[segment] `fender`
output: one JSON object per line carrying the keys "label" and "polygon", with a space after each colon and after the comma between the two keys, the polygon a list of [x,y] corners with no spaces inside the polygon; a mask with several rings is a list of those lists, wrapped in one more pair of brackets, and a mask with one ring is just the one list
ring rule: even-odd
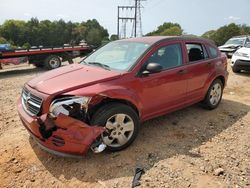
{"label": "fender", "polygon": [[208,90],[210,86],[215,79],[219,77],[223,77],[226,82],[226,79],[223,73],[219,72],[215,72],[215,71],[211,73],[208,77],[205,83],[204,89],[203,92],[204,97],[205,97]]}
{"label": "fender", "polygon": [[90,103],[98,103],[98,101],[101,102],[104,98],[108,98],[118,100],[124,100],[132,104],[138,110],[139,114],[140,115],[141,115],[142,105],[141,101],[138,95],[136,93],[138,92],[133,91],[129,88],[127,88],[116,85],[97,84],[92,86],[91,86],[84,88],[83,88],[66,93],[64,94],[67,95],[86,96],[92,97]]}

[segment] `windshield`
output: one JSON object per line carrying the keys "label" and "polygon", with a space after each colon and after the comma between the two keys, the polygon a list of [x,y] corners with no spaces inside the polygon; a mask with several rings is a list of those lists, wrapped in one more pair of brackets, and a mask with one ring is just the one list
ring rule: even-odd
{"label": "windshield", "polygon": [[245,39],[243,38],[232,38],[228,40],[225,44],[226,45],[232,45],[230,44],[235,45],[243,45]]}
{"label": "windshield", "polygon": [[138,58],[149,48],[149,44],[136,42],[120,41],[116,41],[108,44],[99,49],[82,61],[82,64],[87,64],[95,66],[99,66],[106,69],[109,69],[121,71],[127,71],[130,67],[134,65]]}

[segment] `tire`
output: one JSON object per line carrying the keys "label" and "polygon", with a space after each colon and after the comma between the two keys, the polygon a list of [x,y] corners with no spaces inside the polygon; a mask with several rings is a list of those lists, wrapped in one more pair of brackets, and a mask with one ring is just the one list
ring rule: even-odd
{"label": "tire", "polygon": [[[214,80],[208,90],[205,98],[203,102],[201,103],[203,104],[202,106],[207,109],[212,110],[216,108],[217,108],[221,101],[223,93],[223,85],[221,80],[217,79],[215,80]],[[219,91],[220,89],[220,93]]]}
{"label": "tire", "polygon": [[107,145],[107,149],[111,151],[119,151],[126,148],[127,147],[134,141],[138,134],[139,130],[140,121],[138,116],[134,109],[127,105],[120,103],[109,103],[99,108],[94,114],[91,119],[90,125],[97,125],[104,126],[108,129],[107,130],[102,136],[103,142]]}
{"label": "tire", "polygon": [[61,66],[61,60],[59,56],[53,55],[48,56],[45,60],[45,65],[47,69],[52,70],[50,69],[55,69]]}
{"label": "tire", "polygon": [[233,72],[235,73],[239,73],[241,70],[233,66],[232,69]]}

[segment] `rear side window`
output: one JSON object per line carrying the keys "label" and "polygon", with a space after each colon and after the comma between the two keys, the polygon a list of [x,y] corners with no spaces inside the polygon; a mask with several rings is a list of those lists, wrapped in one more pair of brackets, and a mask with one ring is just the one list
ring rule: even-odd
{"label": "rear side window", "polygon": [[201,60],[209,58],[208,57],[208,55],[204,47],[203,46],[203,45],[195,43],[187,43],[186,46],[188,54],[189,60],[190,63]]}
{"label": "rear side window", "polygon": [[245,44],[245,46],[249,46],[250,42],[250,39],[248,38],[247,37]]}
{"label": "rear side window", "polygon": [[214,47],[208,46],[210,47],[208,47],[212,58],[214,58],[218,57],[218,52],[216,48]]}
{"label": "rear side window", "polygon": [[182,55],[181,44],[172,44],[160,48],[153,54],[151,56],[148,60],[147,62],[150,63],[152,62],[160,64],[163,68],[164,69],[168,69],[180,66],[182,65]]}

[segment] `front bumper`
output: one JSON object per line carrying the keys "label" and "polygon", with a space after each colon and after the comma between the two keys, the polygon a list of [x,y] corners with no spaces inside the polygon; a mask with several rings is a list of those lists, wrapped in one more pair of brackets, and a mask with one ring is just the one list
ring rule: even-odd
{"label": "front bumper", "polygon": [[245,70],[250,71],[250,61],[242,60],[237,60],[234,62],[232,62],[231,66],[236,68],[240,70]]}
{"label": "front bumper", "polygon": [[86,154],[92,144],[105,130],[103,127],[94,126],[90,126],[83,122],[65,115],[61,114],[54,120],[50,119],[46,113],[40,117],[33,117],[27,114],[22,107],[21,101],[19,98],[18,103],[18,112],[21,120],[23,124],[28,131],[31,135],[39,144],[43,146],[43,150],[44,149],[55,154],[59,154],[63,156],[74,155],[82,156],[82,155]]}

